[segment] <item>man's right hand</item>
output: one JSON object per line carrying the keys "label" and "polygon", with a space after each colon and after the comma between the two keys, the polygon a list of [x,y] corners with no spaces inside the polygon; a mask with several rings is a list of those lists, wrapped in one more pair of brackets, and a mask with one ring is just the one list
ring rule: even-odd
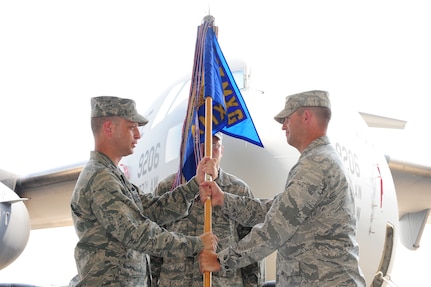
{"label": "man's right hand", "polygon": [[199,236],[201,239],[204,245],[204,250],[211,250],[215,252],[217,248],[218,240],[217,236],[215,235],[211,232],[207,232]]}

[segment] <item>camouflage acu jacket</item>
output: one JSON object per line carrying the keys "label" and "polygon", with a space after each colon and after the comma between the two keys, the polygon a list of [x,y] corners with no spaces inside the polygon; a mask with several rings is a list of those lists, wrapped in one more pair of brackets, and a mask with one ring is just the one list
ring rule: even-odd
{"label": "camouflage acu jacket", "polygon": [[180,235],[168,232],[155,223],[165,224],[187,215],[187,211],[195,196],[195,190],[199,189],[195,178],[176,190],[161,197],[155,197],[151,194],[144,194],[135,185],[131,184],[125,176],[109,158],[100,152],[91,152],[90,159],[84,168],[79,177],[71,199],[71,206],[73,222],[79,239],[75,249],[75,259],[78,271],[78,282],[75,286],[147,286],[148,275],[146,254],[161,256],[191,256],[199,254],[203,247],[202,241],[197,237]]}
{"label": "camouflage acu jacket", "polygon": [[[199,269],[198,257],[169,258],[151,257],[151,262],[152,286],[167,287],[167,286],[178,287],[203,287],[203,277]],[[254,263],[241,269],[234,269],[217,272],[212,273],[212,287],[223,287],[227,286],[236,287],[251,287],[262,286],[264,279],[264,269],[263,262]],[[218,251],[236,243],[247,234],[248,234],[251,228],[243,226],[223,215],[221,207],[214,207],[212,215],[212,229],[214,233],[219,239]],[[195,201],[189,210],[188,216],[166,226],[167,230],[183,233],[189,235],[199,235],[203,233],[204,227],[204,208],[200,201]],[[253,197],[250,187],[243,181],[237,177],[219,169],[219,177],[214,181],[225,191],[242,196]],[[155,195],[161,195],[171,190],[175,179],[175,173],[160,182],[155,191]]]}
{"label": "camouflage acu jacket", "polygon": [[297,163],[289,173],[284,191],[271,200],[253,200],[226,193],[224,211],[227,215],[235,218],[245,226],[252,226],[258,223],[262,223],[255,226],[247,237],[236,245],[219,252],[218,256],[223,269],[231,269],[246,265],[266,257],[277,249],[276,270],[276,284],[281,287],[298,286],[328,287],[343,286],[365,286],[365,281],[358,264],[359,250],[356,238],[356,218],[354,204],[354,198],[341,161],[335,150],[330,144],[328,138],[324,136],[312,142],[301,155]]}

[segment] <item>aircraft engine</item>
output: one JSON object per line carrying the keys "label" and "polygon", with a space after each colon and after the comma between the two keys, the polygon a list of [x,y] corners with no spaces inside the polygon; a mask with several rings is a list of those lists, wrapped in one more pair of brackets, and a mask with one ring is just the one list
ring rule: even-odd
{"label": "aircraft engine", "polygon": [[24,203],[22,202],[27,199],[21,198],[12,190],[2,183],[0,181],[0,270],[12,263],[22,252],[27,244],[30,232],[30,220],[28,212]]}

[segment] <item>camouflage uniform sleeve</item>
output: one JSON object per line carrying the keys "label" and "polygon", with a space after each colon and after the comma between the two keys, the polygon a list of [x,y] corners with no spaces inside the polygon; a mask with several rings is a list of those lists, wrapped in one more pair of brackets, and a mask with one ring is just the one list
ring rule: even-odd
{"label": "camouflage uniform sleeve", "polygon": [[149,193],[145,194],[141,194],[141,198],[145,216],[156,222],[160,225],[165,225],[171,223],[188,215],[188,210],[198,193],[199,187],[195,177],[188,181],[188,182],[177,187],[171,192],[164,193],[159,196],[154,196]]}
{"label": "camouflage uniform sleeve", "polygon": [[[279,218],[270,219],[266,217],[267,221],[260,221],[264,223],[255,225],[247,236],[245,240],[243,239],[236,244],[225,249],[218,253],[218,257],[222,268],[222,270],[240,268],[259,261],[268,256],[279,247],[281,238],[275,234],[281,229],[285,229],[285,226],[281,227],[279,223],[274,226],[273,222],[280,223]],[[231,206],[230,210],[235,210],[235,215],[240,214],[242,208],[251,218],[255,213],[261,220],[264,209],[261,208],[260,212],[256,212],[252,207],[262,207],[257,200],[247,200],[246,206],[243,198],[236,198],[230,195],[227,197],[225,195],[225,204],[228,199],[229,205],[234,205],[234,203],[239,203],[238,209],[236,210]],[[277,200],[274,200],[273,207],[279,206]],[[272,207],[267,214],[269,215],[276,209]],[[280,217],[277,214],[276,217]],[[248,222],[252,222],[249,219]]]}
{"label": "camouflage uniform sleeve", "polygon": [[[299,226],[306,220],[315,207],[321,200],[324,195],[319,191],[323,190],[322,184],[324,176],[318,168],[310,169],[308,165],[297,169],[289,174],[289,179],[284,192],[275,197],[266,215],[262,224],[254,225],[246,240],[242,240],[235,245],[228,248],[220,252],[218,256],[223,269],[236,268],[248,265],[266,257],[276,250],[294,235]],[[248,216],[253,215],[261,216],[265,208],[267,201],[254,200],[242,198],[235,198],[233,195],[225,194],[225,203],[230,211],[239,218],[247,216],[241,216],[241,211],[248,214]]]}
{"label": "camouflage uniform sleeve", "polygon": [[125,196],[131,192],[125,188],[121,182],[109,173],[100,173],[94,179],[92,193],[93,200],[91,206],[98,222],[102,225],[108,236],[112,236],[130,248],[144,252],[151,255],[171,257],[176,256],[197,256],[203,248],[203,243],[199,237],[189,236],[168,232],[152,221],[144,216],[137,204],[130,197]]}
{"label": "camouflage uniform sleeve", "polygon": [[225,192],[225,198],[223,207],[223,211],[225,215],[241,224],[246,227],[252,227],[255,225],[264,221],[266,214],[272,205],[273,199],[256,199],[248,197],[240,196]]}

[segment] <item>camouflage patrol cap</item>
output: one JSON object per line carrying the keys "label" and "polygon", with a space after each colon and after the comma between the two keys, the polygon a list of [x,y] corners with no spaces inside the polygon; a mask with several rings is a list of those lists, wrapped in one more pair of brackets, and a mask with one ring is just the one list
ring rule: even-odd
{"label": "camouflage patrol cap", "polygon": [[136,107],[135,101],[128,99],[116,97],[108,96],[100,96],[91,98],[91,117],[101,117],[118,116],[132,122],[138,123],[139,126],[142,126],[148,123],[148,120],[137,112]]}
{"label": "camouflage patrol cap", "polygon": [[278,122],[282,124],[286,118],[294,112],[301,107],[320,107],[327,108],[331,109],[331,106],[328,92],[324,91],[317,90],[313,90],[292,95],[286,97],[286,101],[284,109],[273,118]]}

